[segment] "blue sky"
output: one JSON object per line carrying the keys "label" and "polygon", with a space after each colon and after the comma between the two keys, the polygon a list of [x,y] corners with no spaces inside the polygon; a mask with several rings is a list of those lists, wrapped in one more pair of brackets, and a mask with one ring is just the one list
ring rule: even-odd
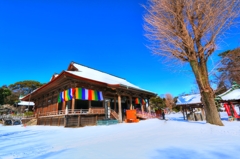
{"label": "blue sky", "polygon": [[[176,96],[183,92],[187,93],[196,88],[195,81],[190,69],[186,66],[182,67],[178,66],[171,66],[171,62],[166,65],[161,62],[161,58],[151,54],[151,51],[146,48],[148,41],[144,36],[143,21],[144,10],[141,4],[145,4],[146,0],[133,0],[129,1],[125,0],[89,0],[83,1],[71,0],[65,1],[53,0],[49,1],[45,0],[23,0],[19,1],[15,0],[0,0],[0,67],[1,71],[0,86],[12,84],[19,81],[26,80],[36,80],[44,83],[48,82],[53,74],[66,70],[70,62],[73,61],[126,79],[141,88],[155,92],[161,95],[166,93],[170,93]],[[239,46],[239,38],[231,33],[230,38],[226,39],[224,44],[220,46],[219,52]],[[236,28],[233,32],[239,32]],[[215,57],[212,61],[216,62]]]}

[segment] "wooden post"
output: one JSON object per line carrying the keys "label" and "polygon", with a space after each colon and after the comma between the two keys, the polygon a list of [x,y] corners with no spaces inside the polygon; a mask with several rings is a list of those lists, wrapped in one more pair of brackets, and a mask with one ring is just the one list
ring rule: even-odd
{"label": "wooden post", "polygon": [[50,119],[50,127],[52,124],[52,116]]}
{"label": "wooden post", "polygon": [[203,121],[206,117],[205,118],[205,113],[203,108],[201,108],[202,117]]}
{"label": "wooden post", "polygon": [[102,102],[102,107],[104,108],[105,107],[104,104],[104,99]]}
{"label": "wooden post", "polygon": [[118,95],[118,109],[119,121],[121,124],[122,120],[122,112],[121,101],[121,97],[122,96]]}
{"label": "wooden post", "polygon": [[58,126],[60,126],[60,115],[58,118]]}
{"label": "wooden post", "polygon": [[132,96],[129,96],[130,108],[131,111],[133,109],[132,100]]}
{"label": "wooden post", "polygon": [[116,97],[114,95],[114,111],[117,112],[116,107]]}
{"label": "wooden post", "polygon": [[149,99],[147,99],[148,107],[149,113],[151,113],[151,108],[149,103]]}
{"label": "wooden post", "polygon": [[57,115],[58,113],[58,109],[59,105],[58,101],[56,107]]}
{"label": "wooden post", "polygon": [[187,117],[187,106],[185,106],[185,108],[186,120],[188,120]]}
{"label": "wooden post", "polygon": [[185,116],[184,111],[185,111],[183,106],[179,106],[182,108],[183,117],[185,121]]}
{"label": "wooden post", "polygon": [[66,108],[66,101],[63,101],[62,104],[62,110],[64,111]]}
{"label": "wooden post", "polygon": [[71,105],[72,112],[73,114],[75,107],[75,98],[73,96],[72,101],[72,107]]}
{"label": "wooden post", "polygon": [[78,127],[82,126],[81,125],[80,122],[81,124],[81,118],[79,114],[78,119]]}
{"label": "wooden post", "polygon": [[141,103],[141,107],[142,115],[144,112],[143,103],[142,105]]}
{"label": "wooden post", "polygon": [[66,127],[68,123],[67,122],[67,117],[68,116],[64,115],[64,127]]}
{"label": "wooden post", "polygon": [[91,107],[91,100],[88,100],[88,105],[90,109]]}

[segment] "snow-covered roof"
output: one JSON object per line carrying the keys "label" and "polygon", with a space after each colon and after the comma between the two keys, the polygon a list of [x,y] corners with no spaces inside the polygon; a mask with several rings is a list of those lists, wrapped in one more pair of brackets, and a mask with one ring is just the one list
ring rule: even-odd
{"label": "snow-covered roof", "polygon": [[34,102],[22,101],[19,103],[17,104],[19,105],[23,106],[21,105],[28,106],[34,106],[35,105]]}
{"label": "snow-covered roof", "polygon": [[201,102],[201,95],[199,94],[194,94],[192,95],[181,96],[179,98],[178,96],[177,103],[175,104],[180,105],[195,104],[200,104]]}
{"label": "snow-covered roof", "polygon": [[55,78],[58,77],[58,74],[54,74],[50,79],[50,81]]}
{"label": "snow-covered roof", "polygon": [[230,89],[222,94],[219,95],[219,97],[223,100],[240,100],[240,89],[231,89],[233,88]]}
{"label": "snow-covered roof", "polygon": [[72,65],[79,71],[65,71],[67,72],[74,75],[88,79],[100,82],[105,83],[112,85],[117,85],[115,84],[122,85],[129,87],[132,87],[138,89],[145,90],[129,82],[122,78],[106,73],[90,68],[76,63],[72,63]]}

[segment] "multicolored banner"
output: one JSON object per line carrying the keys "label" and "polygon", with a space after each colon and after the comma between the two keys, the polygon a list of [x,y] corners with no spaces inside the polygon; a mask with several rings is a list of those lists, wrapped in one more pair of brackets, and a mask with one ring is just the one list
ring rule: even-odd
{"label": "multicolored banner", "polygon": [[93,100],[102,101],[103,100],[103,96],[101,91],[92,90],[88,90],[88,100]]}
{"label": "multicolored banner", "polygon": [[87,100],[88,100],[88,89],[82,88],[76,88],[75,91],[76,89],[75,94],[76,99]]}
{"label": "multicolored banner", "polygon": [[72,99],[73,98],[75,89],[73,88],[71,88],[62,92],[60,92],[58,99],[58,101],[59,103],[64,101],[68,101]]}
{"label": "multicolored banner", "polygon": [[135,100],[135,104],[139,104],[143,105],[146,104],[145,100],[140,98],[136,98]]}
{"label": "multicolored banner", "polygon": [[86,100],[90,100],[101,101],[103,100],[103,96],[101,91],[91,90],[90,90],[83,88],[72,88],[68,89],[60,93],[58,99],[59,104],[60,102],[72,100],[72,99],[74,96],[75,93],[75,98],[77,99]]}
{"label": "multicolored banner", "polygon": [[60,92],[58,99],[58,103],[65,101],[64,100],[64,93],[62,92]]}
{"label": "multicolored banner", "polygon": [[72,88],[69,89],[64,91],[64,100],[67,101],[71,100],[73,98],[74,94],[74,89]]}
{"label": "multicolored banner", "polygon": [[87,100],[92,100],[101,101],[103,100],[103,96],[101,91],[91,90],[90,90],[83,88],[76,88],[76,99]]}

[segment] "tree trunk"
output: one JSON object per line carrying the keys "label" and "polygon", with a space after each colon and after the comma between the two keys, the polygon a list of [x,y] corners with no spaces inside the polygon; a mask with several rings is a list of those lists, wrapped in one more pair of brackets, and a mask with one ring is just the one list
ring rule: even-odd
{"label": "tree trunk", "polygon": [[217,108],[215,104],[215,99],[214,101],[215,96],[214,92],[210,86],[209,80],[208,77],[206,62],[202,61],[198,62],[196,60],[192,60],[191,62],[190,60],[190,64],[194,73],[200,92],[202,99],[202,103],[203,103],[206,115],[206,122],[212,124],[216,125],[223,126],[223,124],[218,113]]}

